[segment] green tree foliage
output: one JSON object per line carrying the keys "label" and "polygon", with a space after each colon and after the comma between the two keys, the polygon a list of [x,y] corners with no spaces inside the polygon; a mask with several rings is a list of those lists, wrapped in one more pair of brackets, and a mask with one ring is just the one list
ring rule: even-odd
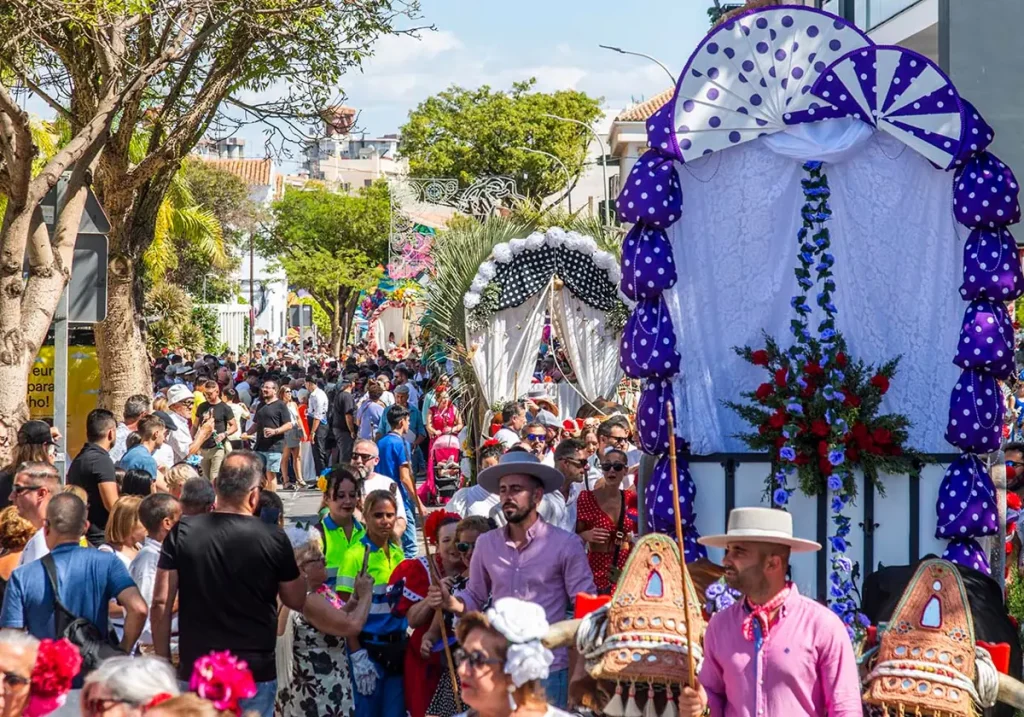
{"label": "green tree foliage", "polygon": [[550,158],[516,148],[527,147],[552,154],[564,163],[574,183],[582,171],[590,136],[579,126],[542,116],[547,113],[578,120],[589,125],[601,116],[600,100],[574,90],[545,93],[534,91],[535,79],[513,84],[511,91],[496,91],[488,86],[472,89],[453,86],[426,100],[410,113],[408,122],[402,127],[400,153],[409,160],[410,174],[416,177],[456,177],[464,187],[480,178],[491,175],[506,175],[514,178],[521,193],[537,202],[567,186],[565,172]]}
{"label": "green tree foliage", "polygon": [[261,239],[261,252],[268,256],[276,257],[284,269],[293,288],[307,290],[330,319],[331,344],[336,355],[350,331],[352,318],[360,292],[374,287],[382,274],[380,267],[387,259],[390,224],[390,201],[386,183],[379,182],[351,197],[318,188],[303,190],[290,190],[273,206],[274,226],[270,233]]}

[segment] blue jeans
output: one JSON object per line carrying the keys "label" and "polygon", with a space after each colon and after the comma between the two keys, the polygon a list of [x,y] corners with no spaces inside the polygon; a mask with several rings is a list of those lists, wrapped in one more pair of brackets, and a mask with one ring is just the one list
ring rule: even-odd
{"label": "blue jeans", "polygon": [[357,690],[353,689],[355,700],[355,717],[405,717],[406,711],[404,700],[404,684],[402,675],[390,675],[380,676],[382,671],[378,668],[378,680],[373,694],[368,696],[361,695]]}
{"label": "blue jeans", "polygon": [[568,691],[569,671],[567,667],[561,670],[550,673],[549,677],[542,682],[548,704],[557,708],[564,710],[568,709]]}
{"label": "blue jeans", "polygon": [[405,487],[400,481],[396,481],[406,510],[407,524],[406,528],[402,536],[402,547],[406,559],[414,559],[418,556],[417,531],[417,524],[415,508],[415,504],[408,495],[408,492]]}
{"label": "blue jeans", "polygon": [[[257,693],[253,698],[240,700],[239,704],[244,715],[254,711],[262,717],[274,717],[277,686],[277,679],[270,681],[256,683]],[[188,683],[179,680],[178,684],[183,693],[190,691]]]}

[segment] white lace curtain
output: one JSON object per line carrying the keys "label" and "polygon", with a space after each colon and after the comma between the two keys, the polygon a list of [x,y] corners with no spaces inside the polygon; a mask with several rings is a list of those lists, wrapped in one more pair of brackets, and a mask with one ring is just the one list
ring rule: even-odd
{"label": "white lace curtain", "polygon": [[577,379],[577,387],[587,401],[594,401],[599,397],[610,398],[621,377],[617,349],[617,338],[606,329],[606,312],[595,308],[580,300],[564,286],[560,291],[555,292],[552,304],[552,316],[558,336],[562,339],[565,350]]}
{"label": "white lace curtain", "polygon": [[[910,444],[925,452],[949,452],[952,448],[943,440],[949,393],[960,372],[952,363],[965,304],[959,298],[963,241],[969,232],[952,220],[952,174],[936,169],[915,152],[883,133],[877,133],[825,166],[832,192],[830,231],[835,262],[837,321],[847,340],[852,357],[877,364],[902,354],[901,366],[883,403],[883,411],[902,413],[911,418]],[[722,403],[768,379],[764,370],[750,366],[732,352],[732,346],[762,346],[762,330],[789,346],[790,298],[798,291],[794,274],[803,197],[800,182],[804,175],[800,160],[778,155],[760,139],[678,167],[684,199],[682,219],[668,230],[679,275],[677,286],[665,293],[683,363],[675,382],[677,422],[696,454],[745,450],[744,444],[733,436],[750,428]]]}
{"label": "white lace curtain", "polygon": [[534,295],[521,305],[496,312],[486,326],[476,331],[467,331],[467,343],[473,352],[472,363],[475,374],[482,390],[484,401],[488,407],[499,401],[507,401],[526,393],[532,380],[542,334],[551,284],[550,280],[543,290]]}

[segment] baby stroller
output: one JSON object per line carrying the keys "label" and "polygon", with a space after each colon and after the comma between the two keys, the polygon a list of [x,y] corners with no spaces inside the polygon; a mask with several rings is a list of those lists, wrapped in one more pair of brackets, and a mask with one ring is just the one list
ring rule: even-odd
{"label": "baby stroller", "polygon": [[[436,497],[441,497],[440,504],[446,503],[457,489],[461,480],[461,472],[459,465],[461,458],[461,447],[457,436],[450,434],[442,434],[433,440],[428,457],[427,478],[419,490],[421,500],[425,503],[433,503]],[[454,470],[450,467],[454,463]]]}

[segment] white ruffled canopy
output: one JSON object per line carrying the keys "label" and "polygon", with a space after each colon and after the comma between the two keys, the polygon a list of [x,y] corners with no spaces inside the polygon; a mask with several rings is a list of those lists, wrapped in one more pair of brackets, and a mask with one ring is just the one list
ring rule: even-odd
{"label": "white ruffled canopy", "polygon": [[555,293],[553,304],[553,317],[558,335],[564,343],[565,349],[577,379],[577,387],[587,401],[594,401],[599,397],[610,398],[622,376],[615,348],[619,337],[609,332],[605,313],[588,305],[563,288]]}

